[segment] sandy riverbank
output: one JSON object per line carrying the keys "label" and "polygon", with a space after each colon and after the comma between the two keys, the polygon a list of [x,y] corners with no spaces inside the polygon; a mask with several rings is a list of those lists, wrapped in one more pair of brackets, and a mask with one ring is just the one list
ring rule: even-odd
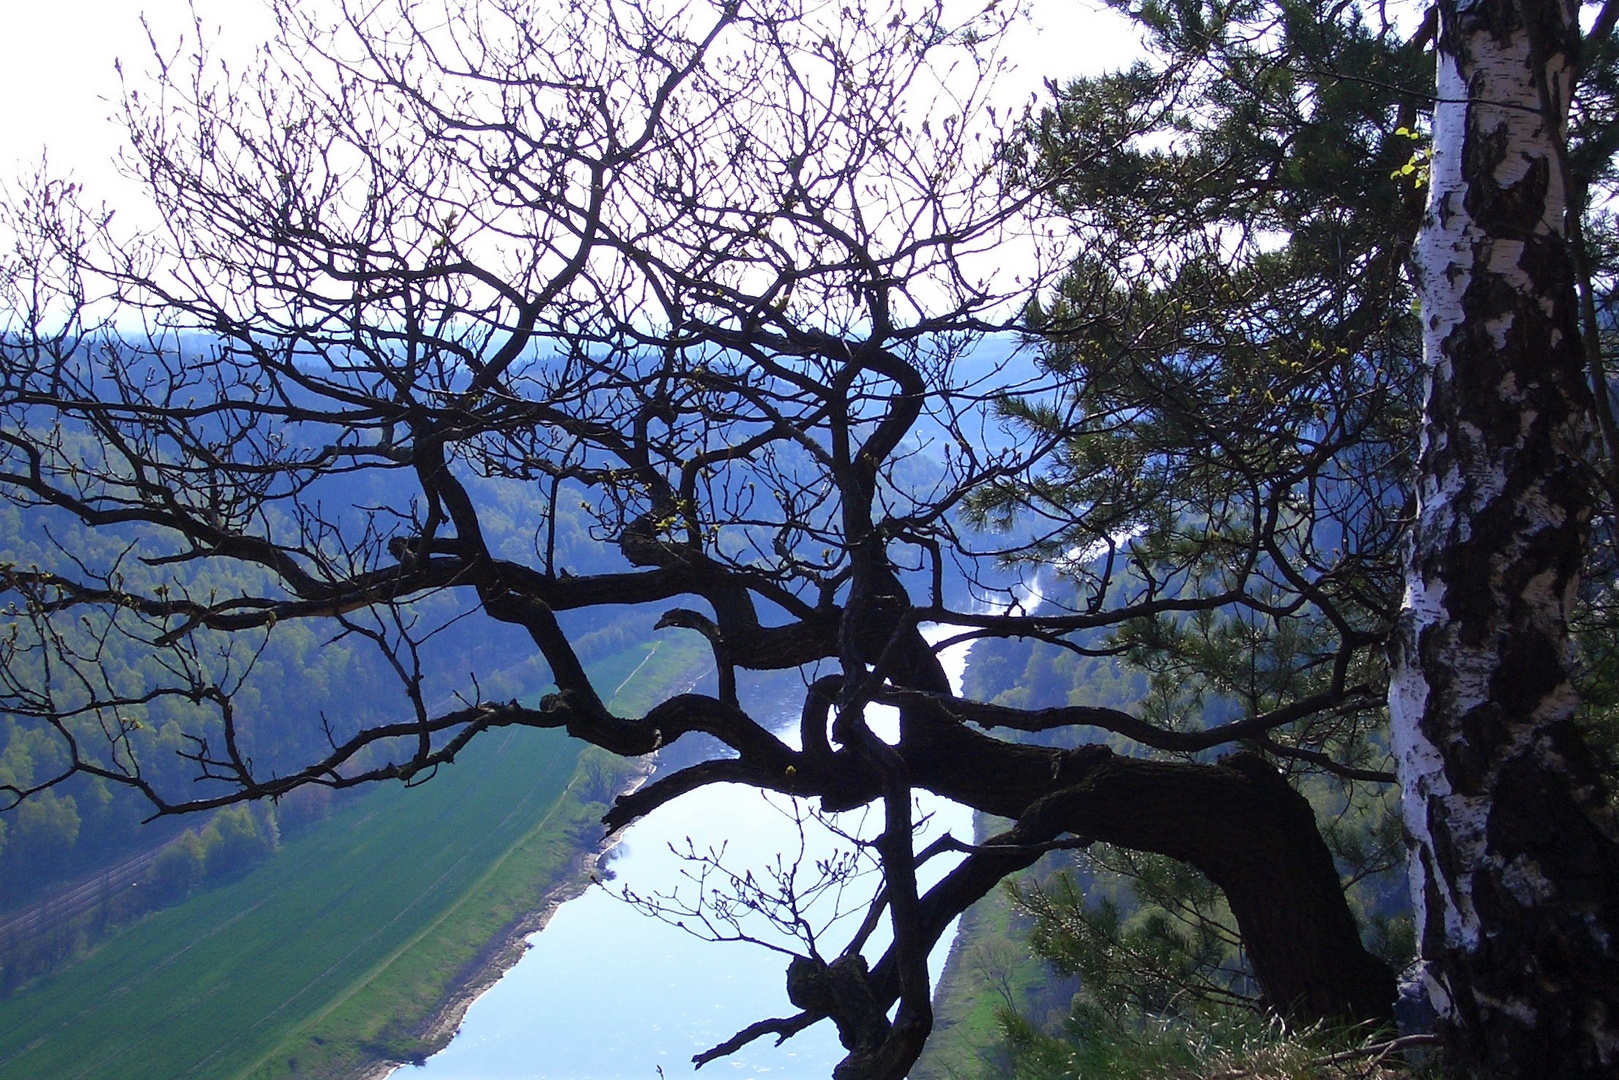
{"label": "sandy riverbank", "polygon": [[[509,923],[459,974],[441,1003],[415,1033],[424,1057],[437,1053],[452,1041],[471,1005],[505,976],[528,952],[530,937],[546,927],[561,905],[582,895],[594,881],[623,833],[605,839],[597,848],[577,854],[559,880],[543,894],[535,910]],[[657,777],[681,770],[720,751],[718,742],[694,736],[666,749],[641,765],[620,794],[628,793]],[[801,692],[798,678],[786,679],[773,672],[751,688],[762,702],[787,702],[766,713],[765,720],[778,728],[795,722],[796,692]],[[380,1060],[338,1080],[383,1080],[408,1063]],[[712,674],[712,668],[705,665],[668,693],[690,692]]]}
{"label": "sandy riverbank", "polygon": [[[538,905],[505,925],[463,969],[451,983],[439,1004],[416,1031],[423,1059],[443,1049],[454,1038],[469,1008],[525,956],[531,936],[545,929],[561,905],[582,895],[597,879],[601,867],[618,843],[621,833],[603,839],[595,848],[576,853],[556,882],[541,894]],[[405,1066],[421,1063],[384,1060],[368,1063],[347,1074],[342,1080],[383,1080]],[[634,791],[656,772],[650,764],[637,773],[624,792]]]}

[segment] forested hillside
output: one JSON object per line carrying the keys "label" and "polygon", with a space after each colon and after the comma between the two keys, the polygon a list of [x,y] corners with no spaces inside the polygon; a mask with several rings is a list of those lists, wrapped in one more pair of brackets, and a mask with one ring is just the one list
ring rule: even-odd
{"label": "forested hillside", "polygon": [[[272,803],[226,807],[198,816],[152,819],[152,806],[139,790],[82,773],[43,791],[0,819],[0,994],[69,963],[118,927],[238,877],[357,793],[313,787]],[[376,627],[339,627],[322,634],[294,620],[274,627],[252,642],[223,643],[199,654],[190,678],[198,692],[217,685],[230,695],[239,753],[272,770],[287,768],[363,726],[400,719],[400,671],[372,637]],[[88,529],[69,517],[0,506],[0,565],[61,573],[96,567],[130,584],[207,596],[242,587],[245,578],[172,570],[160,563],[166,551],[137,529]],[[444,627],[435,632],[449,647],[431,654],[419,671],[423,694],[447,699],[454,681],[475,668],[487,693],[533,698],[551,681],[543,662],[486,623],[430,596],[403,615],[407,621]],[[130,703],[124,714],[139,721],[122,736],[148,782],[158,787],[188,783],[204,738],[218,738],[218,728],[194,727],[197,701],[183,695]],[[0,717],[0,783],[28,787],[67,769],[64,743],[48,715],[12,712]],[[96,635],[83,625],[67,628],[74,652],[95,658],[95,677],[109,687],[149,685],[173,674],[167,659],[120,635]],[[634,653],[653,638],[654,613],[632,612],[582,617],[573,622],[587,664]],[[511,484],[489,493],[504,513],[490,522],[493,541],[521,545],[537,512],[533,494]],[[576,512],[559,513],[556,546],[564,563],[584,573],[603,559]],[[333,484],[322,493],[329,505],[364,506],[387,501],[387,481]],[[39,656],[11,655],[5,677],[15,685],[40,685]],[[625,673],[610,663],[600,670],[617,684]],[[81,737],[94,730],[69,718],[65,723]]]}

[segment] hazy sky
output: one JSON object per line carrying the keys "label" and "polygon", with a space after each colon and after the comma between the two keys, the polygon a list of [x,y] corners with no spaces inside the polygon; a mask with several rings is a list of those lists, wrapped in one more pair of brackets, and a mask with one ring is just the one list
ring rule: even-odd
{"label": "hazy sky", "polygon": [[[144,10],[158,39],[172,48],[189,24],[187,0],[0,0],[0,28],[9,46],[0,73],[0,176],[13,176],[20,166],[37,162],[47,150],[53,163],[93,177],[101,172],[121,136],[107,120],[121,91],[114,63],[120,57],[131,77],[149,68],[151,49],[140,19]],[[228,33],[248,47],[271,29],[257,0],[199,0],[199,9],[213,15],[217,26],[221,12],[231,15]]]}
{"label": "hazy sky", "polygon": [[[140,19],[143,11],[158,42],[170,52],[190,28],[189,0],[0,0],[0,29],[7,44],[6,63],[0,66],[0,181],[8,180],[48,153],[54,174],[70,168],[94,192],[116,199],[117,179],[108,163],[120,140],[119,129],[108,121],[121,90],[113,61],[120,58],[133,86],[151,65],[151,49]],[[1038,88],[1042,81],[1120,65],[1134,50],[1132,35],[1099,0],[1034,0],[1034,25],[1022,28],[1014,52],[1021,70],[1017,80],[1022,93]],[[248,51],[273,28],[259,0],[192,0],[208,27],[221,27],[232,50]]]}

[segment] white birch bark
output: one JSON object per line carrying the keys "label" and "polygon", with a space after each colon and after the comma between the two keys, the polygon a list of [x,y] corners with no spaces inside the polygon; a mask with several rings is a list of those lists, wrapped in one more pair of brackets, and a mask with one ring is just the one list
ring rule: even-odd
{"label": "white birch bark", "polygon": [[1417,506],[1391,690],[1391,717],[1411,846],[1411,880],[1429,989],[1452,1062],[1473,1076],[1609,1076],[1619,1068],[1619,847],[1595,771],[1575,729],[1568,632],[1591,505],[1583,462],[1591,416],[1582,376],[1571,265],[1564,241],[1565,194],[1556,151],[1564,133],[1578,37],[1573,6],[1520,0],[1447,0],[1442,4],[1430,200],[1416,255],[1430,384],[1421,438]]}

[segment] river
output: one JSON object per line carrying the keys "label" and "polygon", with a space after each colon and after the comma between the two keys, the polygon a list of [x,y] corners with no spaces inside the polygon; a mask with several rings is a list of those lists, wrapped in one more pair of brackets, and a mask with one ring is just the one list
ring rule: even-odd
{"label": "river", "polygon": [[[655,1080],[693,1075],[691,1058],[757,1020],[794,1014],[784,989],[785,957],[753,943],[705,941],[645,914],[602,886],[595,886],[560,908],[518,964],[470,1007],[453,1042],[423,1066],[402,1068],[392,1080]],[[640,894],[693,888],[683,873],[692,867],[669,849],[726,842],[725,865],[767,874],[781,852],[799,851],[800,831],[783,799],[767,798],[752,788],[723,784],[686,795],[629,828],[611,865],[614,888],[626,887]],[[824,1080],[844,1054],[830,1023],[822,1023],[776,1047],[769,1037],[704,1067],[700,1074],[730,1080]],[[930,820],[918,848],[945,829],[968,841],[972,839],[971,811],[923,792],[919,808]],[[830,834],[811,828],[804,866],[831,853],[838,843]],[[941,657],[958,693],[968,647],[947,648]],[[880,735],[898,724],[891,711],[873,708],[868,715]],[[922,883],[930,884],[955,864],[954,857],[932,860]],[[954,928],[942,938],[930,962],[936,983]],[[861,828],[855,815],[844,815],[838,824],[851,832]],[[931,627],[927,634],[934,642],[950,636],[951,628]],[[862,834],[871,836],[881,819],[876,812]],[[876,940],[864,951],[873,959],[882,947]]]}

